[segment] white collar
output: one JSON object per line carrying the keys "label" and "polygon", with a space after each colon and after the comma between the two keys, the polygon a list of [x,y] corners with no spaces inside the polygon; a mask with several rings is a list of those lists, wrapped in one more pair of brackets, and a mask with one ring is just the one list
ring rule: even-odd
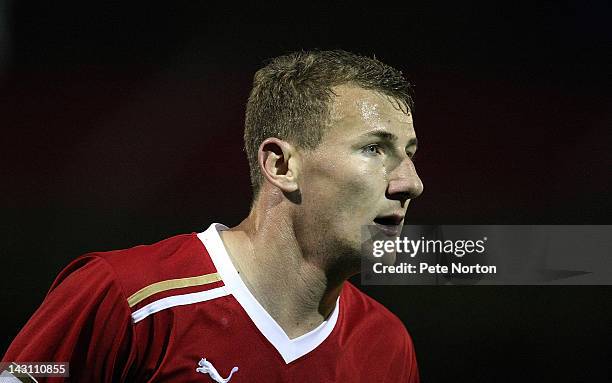
{"label": "white collar", "polygon": [[216,268],[229,292],[233,295],[259,330],[277,350],[287,364],[303,356],[313,350],[323,342],[332,332],[338,319],[340,299],[339,296],[334,309],[327,320],[311,331],[291,340],[279,325],[268,313],[254,297],[240,277],[232,263],[218,231],[228,230],[224,224],[214,223],[205,231],[197,235],[207,250]]}

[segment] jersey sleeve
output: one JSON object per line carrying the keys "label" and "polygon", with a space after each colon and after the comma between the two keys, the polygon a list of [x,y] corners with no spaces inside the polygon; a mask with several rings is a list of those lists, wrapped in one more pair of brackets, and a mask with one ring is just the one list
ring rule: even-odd
{"label": "jersey sleeve", "polygon": [[76,259],[59,274],[42,304],[22,329],[12,343],[1,361],[6,362],[68,362],[70,378],[37,378],[39,382],[62,382],[66,380],[73,382],[120,382],[126,380],[135,354],[133,345],[134,341],[130,310],[126,298],[110,264],[101,257],[94,255],[86,255]]}

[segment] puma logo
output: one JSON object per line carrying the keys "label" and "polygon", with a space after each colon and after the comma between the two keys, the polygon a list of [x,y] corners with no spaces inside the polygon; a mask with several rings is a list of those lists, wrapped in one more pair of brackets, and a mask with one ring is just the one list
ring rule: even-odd
{"label": "puma logo", "polygon": [[223,378],[212,364],[206,358],[202,358],[197,364],[201,367],[196,368],[196,371],[204,374],[208,374],[215,382],[220,383],[225,383],[229,382],[233,374],[238,371],[238,367],[233,367],[228,377],[227,378]]}

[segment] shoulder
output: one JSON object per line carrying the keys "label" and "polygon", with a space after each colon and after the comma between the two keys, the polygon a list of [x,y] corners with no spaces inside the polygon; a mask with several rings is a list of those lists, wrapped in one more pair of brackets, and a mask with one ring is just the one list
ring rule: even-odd
{"label": "shoulder", "polygon": [[215,268],[202,243],[195,233],[174,236],[152,244],[141,245],[126,249],[85,254],[82,258],[96,258],[107,264],[114,274],[117,281],[128,296],[147,286],[163,281],[195,277],[216,272]]}
{"label": "shoulder", "polygon": [[341,306],[344,305],[343,309],[347,320],[348,324],[362,328],[375,332],[379,338],[384,338],[397,340],[396,344],[401,347],[412,349],[412,340],[406,328],[403,323],[395,314],[378,302],[347,281],[344,286],[341,297]]}
{"label": "shoulder", "polygon": [[350,313],[367,313],[369,318],[373,325],[385,323],[389,326],[396,330],[400,327],[405,330],[404,326],[400,319],[393,313],[381,304],[347,281],[343,287],[342,298],[345,302]]}
{"label": "shoulder", "polygon": [[398,317],[380,303],[367,295],[349,282],[346,282],[342,292],[341,301],[341,309],[344,313],[343,326],[348,333],[352,334],[351,337],[359,339],[359,350],[366,349],[370,351],[370,361],[376,366],[385,366],[381,373],[384,377],[381,381],[419,382],[419,375],[414,345],[411,337],[403,323]]}
{"label": "shoulder", "polygon": [[179,235],[148,245],[141,245],[126,249],[103,252],[92,252],[78,257],[61,271],[50,290],[55,290],[60,286],[86,285],[91,292],[109,285],[118,289],[130,308],[134,310],[151,300],[149,297],[164,297],[179,291],[185,293],[216,287],[220,284],[214,264],[196,233]]}

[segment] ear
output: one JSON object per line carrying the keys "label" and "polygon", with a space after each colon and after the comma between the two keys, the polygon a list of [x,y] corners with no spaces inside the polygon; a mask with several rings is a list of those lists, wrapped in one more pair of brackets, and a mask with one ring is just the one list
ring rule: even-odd
{"label": "ear", "polygon": [[298,184],[297,180],[299,173],[299,168],[300,164],[298,151],[292,144],[274,137],[270,137],[263,141],[258,150],[258,161],[262,175],[272,184],[285,193],[292,193],[298,190]]}

